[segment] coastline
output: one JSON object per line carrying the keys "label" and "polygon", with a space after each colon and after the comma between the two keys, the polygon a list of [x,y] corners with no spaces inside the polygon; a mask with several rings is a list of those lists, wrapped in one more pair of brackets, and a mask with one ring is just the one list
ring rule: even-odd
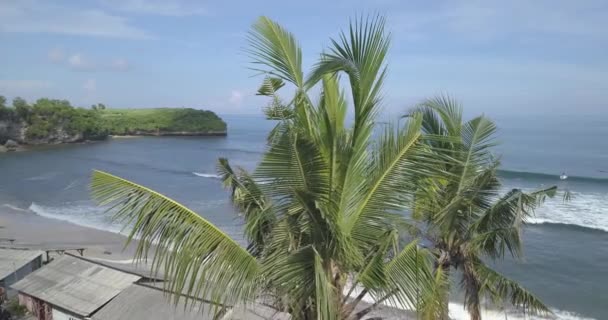
{"label": "coastline", "polygon": [[132,133],[121,135],[112,134],[107,137],[112,138],[130,138],[146,136],[162,137],[166,136],[171,137],[181,137],[179,136],[188,137],[210,137],[219,136],[223,137],[228,135],[227,131],[191,131],[137,131]]}
{"label": "coastline", "polygon": [[[0,236],[3,240],[0,245],[6,247],[25,248],[35,250],[45,250],[66,249],[85,248],[83,256],[111,260],[127,260],[132,259],[134,255],[136,242],[132,242],[129,246],[125,247],[127,237],[123,235],[82,226],[59,220],[39,216],[27,210],[6,206],[0,206]],[[3,239],[14,239],[13,244]],[[77,254],[74,250],[69,252]]]}
{"label": "coastline", "polygon": [[226,131],[216,132],[171,132],[149,133],[143,132],[134,134],[122,135],[109,135],[104,139],[88,140],[68,142],[52,143],[28,144],[20,144],[13,150],[9,150],[4,146],[0,144],[0,154],[7,153],[31,151],[34,150],[61,146],[90,144],[104,142],[114,140],[132,139],[146,137],[225,137],[229,135]]}

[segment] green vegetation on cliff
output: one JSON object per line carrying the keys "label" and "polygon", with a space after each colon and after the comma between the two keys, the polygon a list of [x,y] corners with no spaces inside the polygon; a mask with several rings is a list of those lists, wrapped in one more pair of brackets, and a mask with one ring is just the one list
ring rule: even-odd
{"label": "green vegetation on cliff", "polygon": [[102,104],[93,105],[90,109],[80,108],[72,106],[69,101],[43,98],[30,105],[25,99],[17,98],[12,101],[12,106],[8,106],[4,97],[0,95],[0,144],[9,139],[28,144],[36,144],[74,142],[86,140],[105,139],[109,134],[116,135],[226,135],[226,123],[213,112],[186,108],[128,109],[108,109]]}
{"label": "green vegetation on cliff", "polygon": [[111,134],[119,135],[138,134],[186,134],[222,134],[226,132],[226,123],[213,112],[188,108],[157,108],[155,109],[103,109],[99,110],[105,126]]}
{"label": "green vegetation on cliff", "polygon": [[69,101],[43,98],[30,105],[24,99],[15,98],[12,103],[12,107],[6,106],[6,99],[0,96],[0,121],[6,122],[8,126],[23,128],[18,130],[12,130],[12,134],[8,129],[5,133],[0,133],[0,140],[12,139],[24,142],[74,142],[83,140],[102,139],[108,135],[107,129],[103,127],[100,114],[93,110],[73,107]]}

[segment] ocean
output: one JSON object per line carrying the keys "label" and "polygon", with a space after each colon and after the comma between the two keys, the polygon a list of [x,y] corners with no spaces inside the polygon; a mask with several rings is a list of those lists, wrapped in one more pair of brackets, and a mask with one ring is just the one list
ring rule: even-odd
{"label": "ocean", "polygon": [[[500,130],[495,154],[502,159],[502,176],[506,190],[515,187],[529,190],[545,186],[556,185],[571,192],[574,198],[565,204],[561,198],[551,200],[537,212],[531,224],[526,225],[523,232],[525,259],[519,262],[508,259],[498,265],[497,269],[522,283],[554,309],[560,319],[608,319],[608,181],[608,119],[599,117],[571,117],[550,115],[541,118],[517,116],[494,117]],[[274,124],[256,116],[222,116],[228,123],[229,133],[228,137],[146,137],[127,139],[113,139],[99,143],[45,147],[26,152],[0,154],[0,205],[47,217],[114,232],[121,232],[121,226],[112,224],[107,216],[89,201],[88,185],[91,169],[105,170],[155,189],[185,204],[235,237],[240,239],[240,225],[228,201],[228,195],[215,174],[215,165],[218,157],[228,157],[232,164],[251,170],[255,167],[265,147],[265,137]],[[451,307],[455,314],[461,313],[462,306],[455,302]],[[506,319],[504,314],[498,313],[483,319]],[[508,319],[524,319],[523,315],[508,315]],[[563,171],[570,177],[566,181],[558,178]]]}

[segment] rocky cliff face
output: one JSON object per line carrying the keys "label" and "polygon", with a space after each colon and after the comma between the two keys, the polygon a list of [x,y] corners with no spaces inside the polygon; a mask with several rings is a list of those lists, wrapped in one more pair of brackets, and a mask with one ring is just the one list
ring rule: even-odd
{"label": "rocky cliff face", "polygon": [[28,125],[23,122],[13,122],[4,120],[0,120],[0,144],[2,144],[9,139],[15,141],[20,144],[32,145],[51,144],[69,143],[80,142],[84,140],[84,137],[82,133],[70,134],[62,127],[55,128],[50,134],[42,138],[28,138],[27,133]]}
{"label": "rocky cliff face", "polygon": [[26,123],[4,120],[0,120],[0,144],[2,144],[6,141],[10,139],[15,141],[19,143],[26,143],[26,132],[27,128],[25,124]]}

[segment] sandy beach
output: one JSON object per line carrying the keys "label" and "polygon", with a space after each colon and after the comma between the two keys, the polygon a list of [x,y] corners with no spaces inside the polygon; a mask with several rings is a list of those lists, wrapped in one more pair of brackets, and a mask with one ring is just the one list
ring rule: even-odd
{"label": "sandy beach", "polygon": [[[126,237],[122,235],[81,226],[63,221],[42,217],[25,210],[19,210],[5,206],[0,206],[0,245],[41,250],[51,250],[84,248],[84,256],[112,260],[127,260],[133,258],[134,250],[133,244],[125,248]],[[77,251],[69,250],[68,252],[77,254]],[[15,239],[12,243],[6,239]]]}

